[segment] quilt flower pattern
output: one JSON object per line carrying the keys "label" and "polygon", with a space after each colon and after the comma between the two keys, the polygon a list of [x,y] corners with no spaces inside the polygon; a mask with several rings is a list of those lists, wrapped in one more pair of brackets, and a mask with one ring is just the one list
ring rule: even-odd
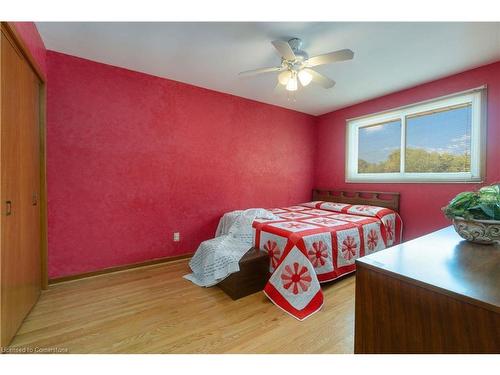
{"label": "quilt flower pattern", "polygon": [[311,283],[312,279],[308,271],[307,267],[296,262],[293,263],[293,268],[289,265],[285,266],[283,273],[281,275],[282,282],[285,289],[289,289],[296,295],[307,291]]}
{"label": "quilt flower pattern", "polygon": [[355,256],[358,245],[353,236],[348,236],[343,240],[342,245],[342,253],[343,255],[346,260],[350,260]]}
{"label": "quilt flower pattern", "polygon": [[372,229],[369,231],[367,245],[370,250],[374,250],[376,247],[378,243],[378,236],[377,232],[373,229]]}
{"label": "quilt flower pattern", "polygon": [[264,246],[264,250],[266,250],[267,251],[271,261],[272,266],[273,270],[276,267],[281,256],[281,251],[275,241],[268,240]]}
{"label": "quilt flower pattern", "polygon": [[316,268],[324,265],[327,258],[328,258],[327,247],[322,241],[318,241],[313,243],[312,247],[314,248],[308,251],[309,258],[314,267]]}

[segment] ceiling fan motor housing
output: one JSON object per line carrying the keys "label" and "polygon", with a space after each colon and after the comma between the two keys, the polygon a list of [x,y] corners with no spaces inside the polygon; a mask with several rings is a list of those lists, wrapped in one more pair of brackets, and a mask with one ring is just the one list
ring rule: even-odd
{"label": "ceiling fan motor housing", "polygon": [[302,40],[299,38],[293,38],[288,41],[288,43],[292,49],[296,57],[296,61],[300,63],[301,63],[309,58],[309,56],[305,51],[301,50],[302,44]]}

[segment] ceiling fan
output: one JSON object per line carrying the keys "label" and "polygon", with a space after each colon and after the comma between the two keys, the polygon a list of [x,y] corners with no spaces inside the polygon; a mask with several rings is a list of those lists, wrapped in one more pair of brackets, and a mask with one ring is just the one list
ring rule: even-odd
{"label": "ceiling fan", "polygon": [[241,72],[238,74],[241,76],[251,76],[265,73],[278,72],[278,82],[277,86],[282,85],[289,91],[296,91],[299,87],[299,82],[304,87],[313,82],[327,89],[331,88],[335,85],[335,81],[312,69],[313,67],[326,64],[353,59],[354,53],[349,49],[344,49],[316,56],[309,58],[309,56],[305,51],[301,50],[302,44],[302,40],[298,38],[294,38],[287,41],[276,40],[271,42],[278,52],[281,57],[281,65],[276,67],[263,68]]}

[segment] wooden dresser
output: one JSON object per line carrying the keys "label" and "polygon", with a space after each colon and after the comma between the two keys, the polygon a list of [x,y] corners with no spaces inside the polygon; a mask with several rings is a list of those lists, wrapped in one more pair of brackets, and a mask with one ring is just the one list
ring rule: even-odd
{"label": "wooden dresser", "polygon": [[479,245],[463,241],[451,226],[425,236],[359,259],[356,264],[355,331],[355,353],[500,353],[500,245]]}

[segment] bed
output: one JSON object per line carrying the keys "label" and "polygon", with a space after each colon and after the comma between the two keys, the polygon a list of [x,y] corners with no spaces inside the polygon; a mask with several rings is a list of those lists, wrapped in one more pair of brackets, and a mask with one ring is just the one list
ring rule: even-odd
{"label": "bed", "polygon": [[314,189],[313,194],[313,201],[291,206],[268,209],[280,219],[256,219],[252,224],[254,232],[254,247],[268,253],[270,261],[270,277],[264,289],[265,293],[274,304],[301,321],[320,310],[323,304],[323,294],[319,283],[331,281],[355,271],[355,259],[401,242],[402,230],[402,223],[399,213],[399,193],[332,190]]}

